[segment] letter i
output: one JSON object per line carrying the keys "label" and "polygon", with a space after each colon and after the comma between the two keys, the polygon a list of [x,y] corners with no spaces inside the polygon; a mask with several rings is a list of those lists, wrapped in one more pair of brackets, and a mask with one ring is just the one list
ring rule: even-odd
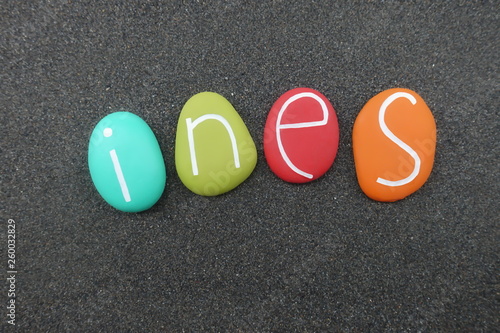
{"label": "letter i", "polygon": [[[126,202],[130,202],[131,198],[129,192],[128,187],[125,180],[117,154],[115,149],[111,149],[109,153],[112,161],[113,163],[114,168],[124,199]],[[105,128],[103,132],[104,136],[109,138],[112,134],[112,129],[110,128]]]}

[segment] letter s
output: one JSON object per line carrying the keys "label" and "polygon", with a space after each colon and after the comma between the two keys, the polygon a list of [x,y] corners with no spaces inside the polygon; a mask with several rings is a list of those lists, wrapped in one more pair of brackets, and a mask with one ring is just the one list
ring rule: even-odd
{"label": "letter s", "polygon": [[420,169],[421,161],[417,153],[409,146],[393,134],[391,130],[387,126],[384,119],[386,110],[389,105],[395,100],[399,98],[407,98],[414,106],[417,102],[415,97],[408,93],[404,92],[398,92],[389,96],[382,104],[379,111],[379,124],[382,131],[387,137],[405,151],[413,158],[415,163],[414,168],[411,174],[407,177],[403,179],[396,181],[391,181],[378,177],[377,182],[384,185],[393,187],[397,186],[401,186],[409,183],[414,180],[419,173]]}

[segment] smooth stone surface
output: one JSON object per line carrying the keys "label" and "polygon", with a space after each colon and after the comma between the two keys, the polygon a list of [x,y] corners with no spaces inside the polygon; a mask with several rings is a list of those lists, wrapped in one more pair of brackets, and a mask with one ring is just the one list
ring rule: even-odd
{"label": "smooth stone surface", "polygon": [[430,110],[422,98],[416,93],[407,89],[396,88],[383,91],[368,101],[359,114],[355,122],[353,132],[353,150],[357,176],[360,187],[367,196],[375,200],[392,202],[402,199],[416,191],[426,182],[432,170],[434,159],[436,143],[436,127],[434,118]]}
{"label": "smooth stone surface", "polygon": [[297,183],[305,183],[316,179],[323,175],[332,165],[337,153],[339,138],[339,130],[337,117],[334,109],[326,97],[317,91],[307,88],[296,88],[285,93],[275,102],[270,111],[266,123],[264,133],[264,151],[267,162],[273,172],[280,178],[288,182]]}
{"label": "smooth stone surface", "polygon": [[230,191],[247,179],[254,169],[257,161],[257,151],[253,140],[244,122],[231,104],[221,95],[211,92],[202,92],[191,97],[184,106],[179,117],[177,129],[175,149],[175,161],[178,174],[184,185],[196,194],[207,196],[214,196]]}
{"label": "smooth stone surface", "polygon": [[166,183],[166,173],[165,166],[160,148],[156,138],[149,126],[137,115],[127,112],[115,112],[104,117],[95,127],[90,138],[88,153],[88,164],[93,183],[104,200],[117,209],[127,212],[139,212],[150,208],[156,203],[162,194]]}

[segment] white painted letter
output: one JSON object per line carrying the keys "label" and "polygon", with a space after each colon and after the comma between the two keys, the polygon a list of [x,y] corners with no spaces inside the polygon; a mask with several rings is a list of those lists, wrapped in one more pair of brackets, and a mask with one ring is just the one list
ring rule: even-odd
{"label": "white painted letter", "polygon": [[235,165],[236,168],[240,168],[239,153],[237,148],[236,139],[233,131],[228,121],[223,117],[219,115],[215,114],[207,114],[198,118],[194,121],[192,121],[191,118],[186,118],[188,140],[189,144],[190,153],[192,168],[193,175],[198,175],[198,168],[195,149],[193,131],[195,127],[204,121],[211,119],[216,120],[222,123],[225,127],[229,135],[231,142],[232,146]]}
{"label": "white painted letter", "polygon": [[[289,167],[296,173],[304,177],[311,179],[313,178],[313,175],[303,171],[296,167],[291,161],[286,153],[281,140],[281,134],[280,132],[282,129],[299,128],[313,127],[326,125],[328,121],[328,109],[325,102],[318,96],[316,94],[308,92],[303,92],[295,95],[289,98],[283,105],[280,110],[278,114],[276,125],[276,135],[278,147],[281,155],[288,167]],[[295,101],[301,98],[305,98],[307,97],[312,98],[317,101],[320,105],[322,109],[323,113],[323,119],[319,121],[304,122],[300,123],[285,124],[281,125],[281,120],[284,113],[288,106]]]}
{"label": "white painted letter", "polygon": [[121,188],[122,194],[126,202],[130,202],[131,198],[128,189],[118,158],[115,149],[114,149],[109,152],[114,166],[115,171],[119,184]]}
{"label": "white painted letter", "polygon": [[401,186],[409,183],[416,178],[418,174],[420,169],[421,161],[417,153],[410,147],[393,134],[388,128],[386,124],[384,119],[386,110],[389,105],[395,100],[399,98],[407,98],[414,106],[417,102],[415,97],[408,93],[402,92],[397,92],[388,97],[382,104],[379,111],[379,124],[382,131],[387,137],[405,151],[413,158],[415,163],[414,168],[411,174],[407,177],[403,179],[396,181],[392,181],[384,179],[379,177],[377,180],[378,183],[388,186]]}

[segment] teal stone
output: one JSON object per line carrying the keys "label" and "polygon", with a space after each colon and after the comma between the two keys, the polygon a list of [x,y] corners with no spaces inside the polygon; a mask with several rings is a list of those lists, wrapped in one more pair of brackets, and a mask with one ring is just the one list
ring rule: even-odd
{"label": "teal stone", "polygon": [[149,209],[156,203],[163,193],[166,182],[166,172],[163,157],[157,139],[148,124],[138,116],[129,112],[115,112],[104,117],[95,127],[90,138],[88,153],[88,164],[92,180],[98,192],[108,204],[119,210],[126,212],[139,212]]}

